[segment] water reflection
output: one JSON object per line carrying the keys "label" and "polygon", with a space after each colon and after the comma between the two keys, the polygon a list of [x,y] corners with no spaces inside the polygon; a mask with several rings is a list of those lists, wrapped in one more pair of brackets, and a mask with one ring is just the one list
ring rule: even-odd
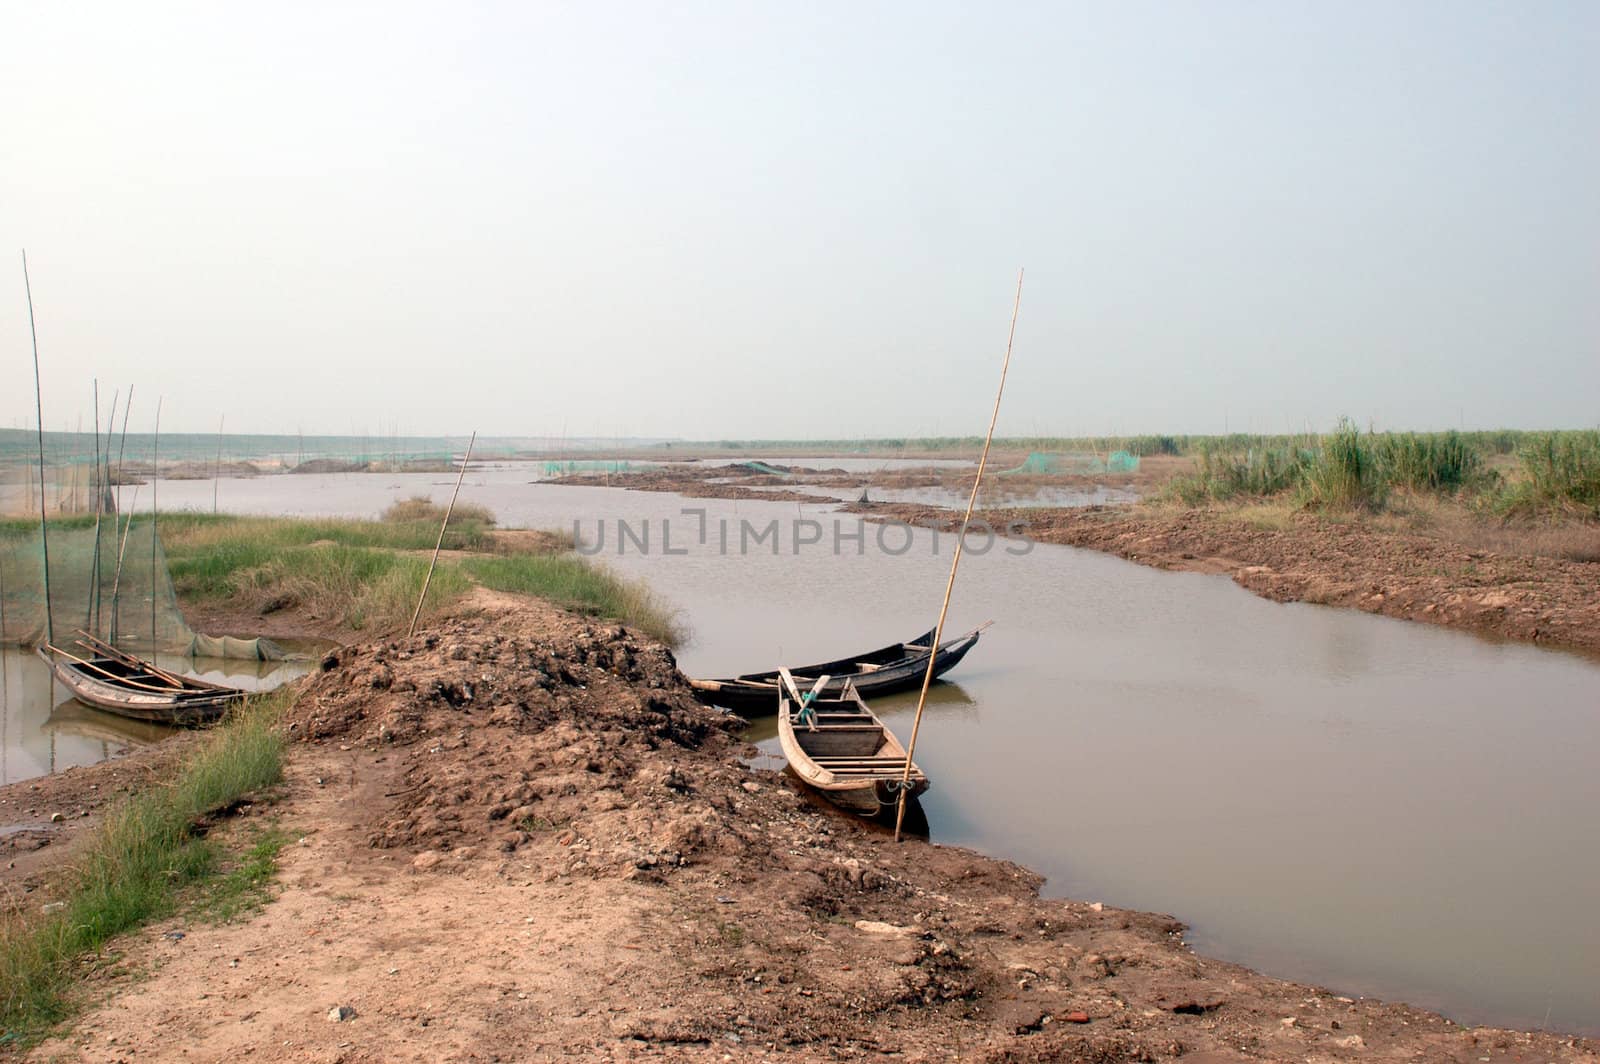
{"label": "water reflection", "polygon": [[[0,649],[0,761],[0,786],[114,758],[170,735],[172,730],[162,725],[132,720],[97,710],[62,696],[66,690],[55,683],[48,667],[30,651],[9,647]],[[158,654],[158,664],[164,668],[253,691],[269,690],[311,669],[310,661],[269,662],[188,658]]]}

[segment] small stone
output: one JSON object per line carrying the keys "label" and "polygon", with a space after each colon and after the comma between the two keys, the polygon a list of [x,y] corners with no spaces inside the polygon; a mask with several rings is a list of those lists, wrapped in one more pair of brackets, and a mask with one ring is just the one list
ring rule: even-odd
{"label": "small stone", "polygon": [[1061,1015],[1057,1018],[1064,1022],[1078,1024],[1086,1024],[1091,1022],[1091,1018],[1084,1011],[1073,1011]]}
{"label": "small stone", "polygon": [[183,940],[186,936],[185,932],[175,930],[166,932],[163,937],[171,941],[177,942]]}
{"label": "small stone", "polygon": [[354,1019],[357,1015],[355,1010],[352,1007],[341,1005],[330,1009],[327,1015],[328,1020],[332,1022],[345,1022]]}
{"label": "small stone", "polygon": [[67,903],[58,901],[46,903],[42,906],[42,913],[49,914],[65,911]]}
{"label": "small stone", "polygon": [[418,871],[427,871],[438,865],[444,859],[438,851],[428,850],[417,855],[412,862],[412,867]]}
{"label": "small stone", "polygon": [[1104,908],[1103,903],[1097,901],[1089,905],[1090,910],[1097,912],[1103,912]]}
{"label": "small stone", "polygon": [[749,793],[757,793],[761,790],[760,785],[752,781],[745,781],[740,784],[742,788]]}
{"label": "small stone", "polygon": [[914,931],[910,928],[879,921],[857,920],[854,925],[856,929],[870,934],[899,935],[910,934]]}

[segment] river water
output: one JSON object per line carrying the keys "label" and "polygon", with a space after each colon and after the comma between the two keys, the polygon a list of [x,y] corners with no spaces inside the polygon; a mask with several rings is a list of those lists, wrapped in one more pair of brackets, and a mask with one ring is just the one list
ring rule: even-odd
{"label": "river water", "polygon": [[[1600,1033],[1600,661],[1346,610],[1264,601],[1218,576],[1161,572],[1094,552],[1002,541],[965,555],[948,630],[996,621],[929,708],[916,757],[934,782],[924,801],[933,839],[1016,860],[1048,875],[1047,893],[1171,913],[1186,921],[1201,952],[1347,993],[1407,1000],[1464,1021]],[[847,655],[922,633],[936,618],[954,540],[922,530],[866,525],[819,504],[685,499],[666,494],[532,483],[531,470],[513,467],[470,472],[462,499],[490,507],[507,526],[572,528],[613,569],[645,580],[682,611],[694,634],[679,656],[686,673],[713,676]],[[360,474],[223,480],[222,508],[238,512],[370,516],[409,494],[448,498],[450,476]],[[161,483],[162,507],[211,508],[210,482]],[[914,695],[874,704],[904,739]]]}

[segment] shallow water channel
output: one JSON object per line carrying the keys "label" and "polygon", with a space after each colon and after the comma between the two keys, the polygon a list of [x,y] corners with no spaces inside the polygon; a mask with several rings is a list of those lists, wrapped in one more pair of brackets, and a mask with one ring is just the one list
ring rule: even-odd
{"label": "shallow water channel", "polygon": [[[1435,1008],[1458,1020],[1600,1033],[1600,661],[1349,611],[1260,600],[1222,577],[1162,572],[1089,551],[1003,542],[964,560],[948,626],[952,632],[996,620],[929,709],[916,757],[934,782],[924,801],[933,839],[1019,861],[1049,876],[1046,893],[1172,913],[1190,924],[1197,949],[1276,975]],[[826,659],[912,637],[933,625],[954,540],[922,530],[878,529],[812,504],[683,499],[669,494],[532,484],[532,470],[512,468],[469,473],[462,499],[490,507],[507,526],[574,527],[590,545],[605,531],[603,559],[623,573],[644,578],[686,614],[694,640],[679,653],[685,672],[709,676]],[[222,508],[240,512],[367,516],[412,493],[447,499],[451,477],[424,474],[297,476],[222,481]],[[210,482],[162,483],[162,506],[211,508]],[[905,738],[915,697],[900,696],[875,706]],[[750,539],[777,520],[776,538]],[[619,557],[618,524],[631,528]]]}

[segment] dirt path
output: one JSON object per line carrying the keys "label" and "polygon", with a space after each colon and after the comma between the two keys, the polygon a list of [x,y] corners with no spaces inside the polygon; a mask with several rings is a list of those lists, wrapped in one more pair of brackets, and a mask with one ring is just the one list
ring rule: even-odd
{"label": "dirt path", "polygon": [[1593,1042],[1461,1027],[1417,1009],[1348,999],[1193,955],[1171,917],[1039,898],[1034,873],[957,848],[894,842],[883,832],[809,802],[785,776],[746,767],[732,721],[695,703],[667,651],[623,631],[501,596],[479,596],[478,612],[412,638],[347,649],[305,685],[290,716],[294,743],[285,792],[270,814],[303,839],[282,853],[280,895],[255,917],[234,925],[152,926],[126,943],[123,973],[90,977],[105,1001],[31,1059],[349,1061],[853,1059],[891,1055],[910,1060],[1335,1060],[1600,1061]]}
{"label": "dirt path", "polygon": [[[1233,515],[1202,510],[1175,510],[1136,506],[1059,509],[994,509],[975,514],[997,532],[1015,523],[1032,540],[1101,550],[1156,568],[1224,573],[1264,598],[1350,607],[1394,617],[1461,628],[1503,638],[1600,652],[1600,564],[1486,551],[1426,536],[1298,515],[1284,528],[1255,528]],[[856,504],[844,509],[874,518],[951,529],[959,525],[960,515],[944,508],[893,504]]]}

